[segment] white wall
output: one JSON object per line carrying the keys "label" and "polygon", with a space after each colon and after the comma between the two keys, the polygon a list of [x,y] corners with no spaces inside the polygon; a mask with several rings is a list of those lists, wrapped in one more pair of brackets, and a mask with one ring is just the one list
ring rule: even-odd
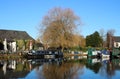
{"label": "white wall", "polygon": [[16,42],[12,42],[12,51],[15,52],[16,52]]}
{"label": "white wall", "polygon": [[[115,47],[119,48],[120,46],[120,42],[114,42],[114,47]],[[117,45],[118,45],[118,46],[117,47]]]}

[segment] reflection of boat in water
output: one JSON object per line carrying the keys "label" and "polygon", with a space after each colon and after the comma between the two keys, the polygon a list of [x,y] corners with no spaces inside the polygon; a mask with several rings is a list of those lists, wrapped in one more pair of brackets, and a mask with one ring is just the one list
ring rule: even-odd
{"label": "reflection of boat in water", "polygon": [[90,65],[91,64],[95,63],[100,62],[100,59],[94,58],[88,58],[87,61]]}
{"label": "reflection of boat in water", "polygon": [[46,58],[42,59],[33,59],[27,60],[32,64],[38,64],[51,63],[55,63],[59,64],[62,63],[63,58]]}
{"label": "reflection of boat in water", "polygon": [[86,59],[89,61],[87,62],[93,64],[96,63],[107,63],[111,60],[110,59],[105,57],[105,58],[98,59],[96,58],[90,58]]}
{"label": "reflection of boat in water", "polygon": [[49,50],[39,50],[35,51],[30,51],[26,54],[23,56],[26,58],[52,58],[63,57],[63,53],[61,51]]}
{"label": "reflection of boat in water", "polygon": [[71,56],[67,59],[72,60],[76,60],[83,59],[87,59],[87,56],[82,56],[74,55],[76,56]]}

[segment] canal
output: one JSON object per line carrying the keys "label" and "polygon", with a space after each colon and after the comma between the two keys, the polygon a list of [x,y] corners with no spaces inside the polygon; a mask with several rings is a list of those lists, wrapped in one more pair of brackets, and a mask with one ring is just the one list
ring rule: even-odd
{"label": "canal", "polygon": [[104,58],[100,59],[94,58],[94,59],[83,57],[73,56],[68,58],[64,58],[46,59],[21,59],[13,60],[15,59],[4,60],[0,60],[0,79],[120,79],[120,60],[118,59],[114,59],[110,60],[109,58]]}

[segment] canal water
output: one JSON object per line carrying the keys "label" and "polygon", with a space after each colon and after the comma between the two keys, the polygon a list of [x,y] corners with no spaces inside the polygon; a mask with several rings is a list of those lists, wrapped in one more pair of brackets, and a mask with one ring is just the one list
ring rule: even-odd
{"label": "canal water", "polygon": [[110,60],[109,58],[105,58],[99,59],[95,58],[93,59],[84,57],[72,56],[74,57],[64,58],[46,59],[25,59],[9,60],[0,60],[0,79],[120,79],[120,60],[118,59],[114,59]]}

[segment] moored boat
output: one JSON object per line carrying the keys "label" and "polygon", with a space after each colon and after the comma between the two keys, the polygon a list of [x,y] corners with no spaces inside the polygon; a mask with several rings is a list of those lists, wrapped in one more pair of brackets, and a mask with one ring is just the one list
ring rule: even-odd
{"label": "moored boat", "polygon": [[53,50],[39,50],[35,51],[30,51],[26,54],[23,56],[26,58],[52,58],[63,57],[63,53],[61,51]]}

